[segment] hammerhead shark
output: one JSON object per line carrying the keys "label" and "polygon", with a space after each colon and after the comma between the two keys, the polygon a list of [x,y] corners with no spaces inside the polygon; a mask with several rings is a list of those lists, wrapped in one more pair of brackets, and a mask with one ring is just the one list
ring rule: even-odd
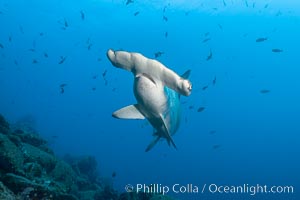
{"label": "hammerhead shark", "polygon": [[186,71],[181,77],[179,75],[156,60],[148,58],[139,53],[120,51],[115,51],[110,48],[107,52],[107,56],[113,66],[132,72],[134,76],[134,95],[138,103],[124,107],[116,111],[112,115],[113,117],[121,119],[147,119],[156,131],[153,134],[155,138],[148,146],[145,151],[151,150],[160,139],[165,138],[170,147],[171,143],[176,150],[177,148],[172,138],[178,129],[180,124],[181,111],[180,104],[180,95],[189,96],[192,90],[192,85],[188,78],[190,74],[190,70]]}

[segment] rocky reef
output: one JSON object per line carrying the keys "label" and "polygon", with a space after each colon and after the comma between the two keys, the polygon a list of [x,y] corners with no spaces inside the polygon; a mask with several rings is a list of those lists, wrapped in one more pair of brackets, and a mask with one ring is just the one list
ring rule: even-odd
{"label": "rocky reef", "polygon": [[97,160],[92,156],[75,157],[67,154],[63,159],[56,157],[52,150],[47,145],[47,141],[41,138],[38,133],[31,129],[18,126],[12,128],[2,115],[0,115],[0,200],[172,200],[169,197],[157,194],[150,194],[131,192],[133,193],[118,193],[111,184],[106,183],[97,173]]}

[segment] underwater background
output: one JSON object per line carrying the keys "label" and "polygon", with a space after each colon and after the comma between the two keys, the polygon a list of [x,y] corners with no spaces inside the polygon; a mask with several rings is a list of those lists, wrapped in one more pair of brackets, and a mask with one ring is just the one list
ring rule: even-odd
{"label": "underwater background", "polygon": [[[115,189],[123,193],[126,184],[158,184],[171,186],[177,183],[184,186],[191,184],[200,188],[198,193],[168,193],[168,195],[180,199],[299,199],[300,165],[300,78],[300,60],[299,56],[300,38],[300,2],[295,0],[284,1],[278,0],[204,0],[194,1],[84,0],[42,0],[0,0],[0,113],[11,123],[22,121],[29,122],[48,143],[57,156],[62,157],[66,154],[77,155],[93,155],[98,163],[98,170],[101,176],[110,178]],[[161,141],[150,152],[144,153],[145,148],[152,140],[153,128],[146,121],[128,120],[117,120],[111,116],[113,111],[136,102],[133,93],[133,78],[131,73],[113,67],[105,55],[109,48],[141,53],[146,56],[158,60],[179,74],[191,69],[190,79],[193,84],[192,96],[182,98],[182,121],[180,130],[172,137],[179,150],[168,146],[165,140]],[[243,185],[294,186],[293,194],[217,194],[201,193],[203,184],[232,185]]]}

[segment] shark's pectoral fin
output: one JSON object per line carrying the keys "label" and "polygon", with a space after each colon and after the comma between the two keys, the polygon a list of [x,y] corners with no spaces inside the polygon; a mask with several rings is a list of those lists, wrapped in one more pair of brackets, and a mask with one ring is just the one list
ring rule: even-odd
{"label": "shark's pectoral fin", "polygon": [[160,139],[162,137],[158,136],[147,146],[147,147],[145,151],[146,152],[150,151],[156,144]]}
{"label": "shark's pectoral fin", "polygon": [[169,130],[167,126],[164,118],[162,114],[160,114],[160,117],[162,121],[166,131],[166,136],[165,136],[169,145],[170,145],[170,141],[176,150],[177,148],[177,147],[174,142],[170,134]]}
{"label": "shark's pectoral fin", "polygon": [[120,119],[145,119],[145,117],[139,110],[139,105],[137,104],[133,105],[130,105],[120,109],[116,111],[111,115],[114,117]]}

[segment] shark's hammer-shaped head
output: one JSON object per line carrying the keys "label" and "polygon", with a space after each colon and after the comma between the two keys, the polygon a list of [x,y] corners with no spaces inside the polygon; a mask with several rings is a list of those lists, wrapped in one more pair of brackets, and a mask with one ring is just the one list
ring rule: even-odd
{"label": "shark's hammer-shaped head", "polygon": [[107,56],[108,58],[115,67],[124,69],[128,71],[131,71],[132,69],[132,63],[131,54],[127,52],[123,51],[115,51],[111,49],[110,48],[107,52]]}

